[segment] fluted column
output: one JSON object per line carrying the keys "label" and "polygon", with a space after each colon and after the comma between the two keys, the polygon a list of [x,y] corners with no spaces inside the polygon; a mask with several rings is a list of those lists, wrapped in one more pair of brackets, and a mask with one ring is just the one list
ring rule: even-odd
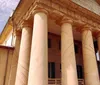
{"label": "fluted column", "polygon": [[32,35],[32,25],[30,23],[32,22],[26,21],[25,21],[22,29],[22,33],[21,42],[19,54],[18,64],[16,78],[15,85],[27,85],[28,77],[29,66],[30,56],[31,45]]}
{"label": "fluted column", "polygon": [[29,72],[28,85],[48,85],[48,69],[47,71],[48,67],[47,68],[48,64],[48,53],[47,40],[48,30],[47,15],[45,11],[46,10],[39,10],[41,11],[36,11],[34,15],[34,25],[33,30],[34,28],[33,32],[32,43],[31,54],[30,65]]}
{"label": "fluted column", "polygon": [[61,32],[61,58],[62,72],[62,83],[61,81],[62,85],[78,85],[77,73],[76,68],[76,62],[74,48],[73,34],[72,31],[72,21],[68,19],[64,19],[63,21],[62,19]]}
{"label": "fluted column", "polygon": [[21,32],[20,31],[16,31],[15,33],[16,37],[15,47],[13,55],[11,62],[11,68],[8,80],[9,81],[5,84],[8,85],[14,85],[15,84],[15,80],[17,67],[18,61],[19,51],[21,39]]}
{"label": "fluted column", "polygon": [[99,83],[99,79],[97,65],[95,53],[93,43],[92,33],[90,29],[92,27],[84,26],[82,32],[82,42],[83,56],[84,71],[85,85],[100,85]]}

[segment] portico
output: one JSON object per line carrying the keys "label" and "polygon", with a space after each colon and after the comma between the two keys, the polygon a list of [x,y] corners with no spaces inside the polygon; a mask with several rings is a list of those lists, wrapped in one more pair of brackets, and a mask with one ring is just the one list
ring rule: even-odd
{"label": "portico", "polygon": [[[27,64],[30,66],[26,69],[29,69],[27,79],[19,82],[28,82],[28,85],[47,85],[48,83],[48,45],[48,32],[55,32],[49,29],[54,26],[51,26],[48,24],[53,22],[50,22],[50,20],[54,20],[53,24],[56,24],[59,28],[60,26],[61,38],[61,68],[62,66],[61,73],[61,84],[64,85],[78,85],[78,80],[77,76],[76,63],[74,46],[74,42],[73,31],[75,30],[79,32],[80,32],[81,39],[82,43],[83,58],[84,72],[84,77],[85,85],[99,85],[99,76],[97,68],[96,58],[93,43],[93,39],[92,35],[93,31],[92,30],[94,29],[92,25],[93,24],[83,22],[81,19],[76,20],[66,14],[59,12],[61,11],[54,12],[54,14],[52,15],[50,14],[51,10],[52,9],[45,9],[45,5],[44,5],[40,3],[42,5],[37,5],[41,7],[37,7],[33,9],[35,10],[32,10],[33,25],[32,40],[33,41],[29,40],[28,41],[32,42],[30,50],[31,50],[30,53],[29,58],[30,56],[30,60]],[[18,82],[17,77],[19,76],[16,76],[16,82]],[[20,68],[17,68],[17,70],[20,70]],[[23,84],[19,83],[17,84],[21,85]],[[71,12],[69,11],[69,13],[73,13]],[[23,75],[27,75],[27,72],[26,74]],[[30,15],[29,19],[31,17]],[[23,57],[24,59],[26,58],[24,57]],[[86,19],[85,16],[84,18]],[[29,29],[31,28],[26,28]],[[22,36],[25,38],[23,35]],[[20,60],[20,55],[19,58]],[[95,78],[95,83],[94,81]],[[29,22],[28,24],[30,24]],[[23,47],[22,49],[24,49]],[[23,38],[22,39],[23,41]],[[21,51],[21,48],[20,49]]]}
{"label": "portico", "polygon": [[[99,52],[100,54],[100,22],[96,19],[100,16],[96,15],[94,17],[94,13],[90,12],[90,11],[83,8],[68,0],[65,1],[61,0],[62,1],[54,0],[34,0],[29,7],[29,8],[25,9],[22,7],[23,8],[18,11],[17,10],[13,16],[15,21],[17,25],[16,32],[17,33],[19,32],[21,36],[20,40],[16,39],[17,45],[16,43],[15,49],[17,49],[18,53],[17,52],[18,58],[18,62],[17,69],[14,73],[10,72],[11,77],[12,78],[8,81],[10,85],[62,85],[100,85],[100,81],[99,77],[100,75],[98,71],[96,53],[95,54],[94,40],[98,41],[98,46]],[[17,13],[22,11],[20,10],[24,10],[24,15],[22,12],[22,15],[18,16]],[[76,52],[79,47],[79,53]],[[76,45],[77,42],[78,47],[74,45]],[[10,71],[13,71],[12,67]],[[70,8],[69,6],[70,3]],[[52,44],[52,49],[51,47]],[[77,73],[80,72],[82,73]],[[56,83],[51,83],[54,82]]]}

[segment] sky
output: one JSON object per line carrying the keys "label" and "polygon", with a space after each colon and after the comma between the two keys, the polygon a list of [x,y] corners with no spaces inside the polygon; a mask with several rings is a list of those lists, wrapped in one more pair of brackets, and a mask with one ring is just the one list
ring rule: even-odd
{"label": "sky", "polygon": [[20,0],[0,0],[0,33],[1,33],[8,20],[11,15],[11,12],[12,14],[18,4]]}

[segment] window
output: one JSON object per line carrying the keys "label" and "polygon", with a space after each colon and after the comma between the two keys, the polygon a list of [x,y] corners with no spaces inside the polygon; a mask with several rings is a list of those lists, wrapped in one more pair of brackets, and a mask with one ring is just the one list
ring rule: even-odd
{"label": "window", "polygon": [[78,45],[75,44],[74,46],[75,52],[76,53],[78,53]]}
{"label": "window", "polygon": [[60,73],[61,71],[61,63],[60,65]]}
{"label": "window", "polygon": [[48,77],[51,78],[55,78],[55,63],[53,62],[49,62],[48,65]]}
{"label": "window", "polygon": [[48,48],[51,48],[51,39],[48,39]]}
{"label": "window", "polygon": [[97,63],[98,65],[98,69],[99,75],[100,77],[100,61],[98,61]]}
{"label": "window", "polygon": [[98,48],[97,41],[94,41],[94,47],[96,54],[98,50]]}
{"label": "window", "polygon": [[100,63],[100,58],[99,51],[97,51],[96,56],[97,61],[99,61]]}
{"label": "window", "polygon": [[79,79],[82,79],[83,77],[83,70],[81,65],[77,65],[77,75]]}
{"label": "window", "polygon": [[59,50],[61,50],[61,41],[59,41]]}

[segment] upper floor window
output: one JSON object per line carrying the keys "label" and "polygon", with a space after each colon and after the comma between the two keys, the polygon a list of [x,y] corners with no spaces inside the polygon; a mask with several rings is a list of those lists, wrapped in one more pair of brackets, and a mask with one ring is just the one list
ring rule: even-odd
{"label": "upper floor window", "polygon": [[99,61],[100,63],[100,58],[99,51],[97,51],[96,55],[97,61]]}
{"label": "upper floor window", "polygon": [[48,77],[51,78],[55,78],[55,62],[49,62],[48,65]]}
{"label": "upper floor window", "polygon": [[61,50],[61,41],[59,41],[59,50]]}
{"label": "upper floor window", "polygon": [[51,48],[51,39],[48,39],[48,48]]}
{"label": "upper floor window", "polygon": [[75,52],[76,53],[78,53],[78,45],[75,44],[74,46]]}
{"label": "upper floor window", "polygon": [[98,60],[97,62],[98,67],[99,77],[100,75],[100,62]]}
{"label": "upper floor window", "polygon": [[77,65],[77,75],[79,79],[82,79],[83,77],[83,69],[81,65]]}

